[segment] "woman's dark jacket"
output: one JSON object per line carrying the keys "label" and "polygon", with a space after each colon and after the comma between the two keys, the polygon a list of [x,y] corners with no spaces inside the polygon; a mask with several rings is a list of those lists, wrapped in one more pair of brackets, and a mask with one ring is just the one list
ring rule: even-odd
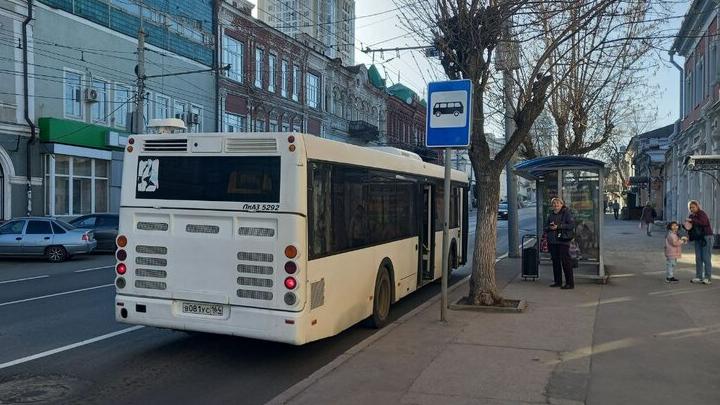
{"label": "woman's dark jacket", "polygon": [[[558,231],[562,229],[574,230],[575,226],[575,222],[569,210],[566,206],[563,206],[557,214],[551,210],[545,223],[544,229],[547,235],[548,244],[564,244],[569,245],[571,241],[559,241],[557,237]],[[550,223],[553,222],[558,226],[558,229],[554,231],[550,229]]]}

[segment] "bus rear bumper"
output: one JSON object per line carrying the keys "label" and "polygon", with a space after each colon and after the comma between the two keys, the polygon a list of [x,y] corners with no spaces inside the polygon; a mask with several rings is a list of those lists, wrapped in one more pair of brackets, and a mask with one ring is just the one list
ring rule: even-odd
{"label": "bus rear bumper", "polygon": [[303,313],[277,311],[229,305],[224,305],[224,313],[222,317],[190,314],[182,313],[182,300],[116,295],[115,302],[115,317],[118,322],[172,329],[232,335],[299,345],[307,343],[306,337],[301,335],[301,326],[304,318]]}

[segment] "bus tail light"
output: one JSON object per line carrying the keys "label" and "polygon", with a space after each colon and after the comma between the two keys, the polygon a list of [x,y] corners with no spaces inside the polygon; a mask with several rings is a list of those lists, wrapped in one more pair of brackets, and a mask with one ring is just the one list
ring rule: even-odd
{"label": "bus tail light", "polygon": [[118,247],[122,248],[126,246],[127,244],[127,240],[126,236],[123,235],[119,235],[117,238],[116,242]]}
{"label": "bus tail light", "polygon": [[123,261],[127,259],[127,253],[124,249],[120,249],[116,252],[116,256],[119,261]]}
{"label": "bus tail light", "polygon": [[297,298],[295,294],[291,292],[287,292],[284,296],[284,301],[287,305],[292,306],[296,304],[297,300]]}
{"label": "bus tail light", "polygon": [[285,249],[285,251],[284,252],[287,258],[292,259],[296,257],[297,257],[298,252],[296,247],[292,245],[288,245]]}
{"label": "bus tail light", "polygon": [[285,263],[284,267],[285,271],[289,274],[294,274],[297,270],[297,265],[296,263],[292,261],[289,261]]}
{"label": "bus tail light", "polygon": [[291,277],[287,277],[284,281],[284,284],[286,288],[292,290],[296,288],[297,284],[297,282],[295,278]]}
{"label": "bus tail light", "polygon": [[119,263],[116,267],[116,271],[119,275],[123,275],[126,273],[127,269],[126,265],[123,263]]}

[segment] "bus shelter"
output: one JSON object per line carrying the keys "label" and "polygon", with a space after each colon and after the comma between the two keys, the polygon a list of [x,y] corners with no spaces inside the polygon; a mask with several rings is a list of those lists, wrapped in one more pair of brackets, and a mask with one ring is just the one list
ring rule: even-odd
{"label": "bus shelter", "polygon": [[[575,221],[575,238],[571,246],[571,253],[577,260],[579,266],[575,270],[576,277],[597,279],[603,281],[607,279],[603,259],[602,233],[604,216],[604,180],[606,173],[604,162],[588,158],[571,156],[552,156],[533,159],[516,164],[513,169],[517,175],[536,182],[537,203],[536,207],[538,236],[543,234],[544,222],[551,210],[550,200],[555,197],[560,197],[571,211]],[[549,259],[549,254],[541,253],[541,259]]]}

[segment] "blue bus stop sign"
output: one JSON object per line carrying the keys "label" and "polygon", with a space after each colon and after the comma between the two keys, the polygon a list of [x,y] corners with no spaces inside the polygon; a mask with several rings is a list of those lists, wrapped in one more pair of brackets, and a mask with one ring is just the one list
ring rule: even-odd
{"label": "blue bus stop sign", "polygon": [[426,118],[426,146],[433,148],[467,148],[470,143],[472,116],[472,84],[470,80],[451,80],[453,81],[434,82],[428,83],[428,99]]}

